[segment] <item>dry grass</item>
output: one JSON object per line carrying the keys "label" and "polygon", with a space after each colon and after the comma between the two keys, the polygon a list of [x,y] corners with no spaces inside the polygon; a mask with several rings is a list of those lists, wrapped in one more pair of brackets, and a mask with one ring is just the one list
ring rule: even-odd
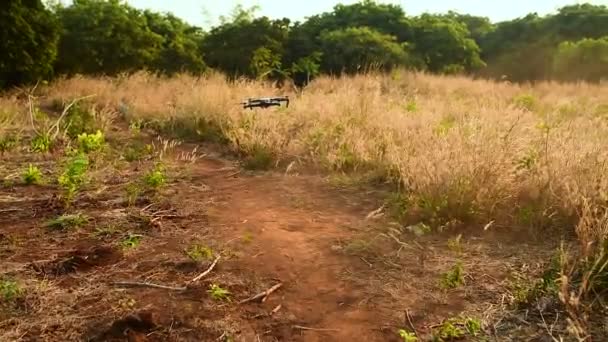
{"label": "dry grass", "polygon": [[[275,161],[299,160],[336,170],[369,172],[395,178],[403,185],[409,202],[432,204],[445,219],[473,220],[483,225],[492,220],[502,224],[529,226],[574,226],[583,201],[599,205],[607,201],[608,183],[605,179],[608,141],[608,88],[604,85],[540,83],[534,86],[396,72],[390,75],[368,75],[337,79],[326,77],[317,79],[300,94],[289,93],[295,98],[288,109],[257,111],[244,110],[237,104],[246,97],[280,93],[268,84],[245,81],[229,83],[220,74],[197,79],[186,75],[166,80],[142,73],[119,79],[76,78],[58,81],[47,90],[49,97],[66,99],[93,94],[98,105],[116,107],[128,117],[172,122],[173,128],[188,129],[204,138],[219,134],[240,150],[254,157],[262,153]],[[605,232],[592,230],[579,233],[593,240]],[[191,119],[204,120],[207,124],[202,126]]]}
{"label": "dry grass", "polygon": [[[400,186],[399,206],[408,208],[404,220],[424,221],[435,227],[457,221],[483,226],[493,221],[492,229],[527,228],[542,235],[575,232],[579,239],[583,257],[592,256],[607,234],[608,172],[608,85],[540,83],[533,85],[517,85],[456,77],[442,77],[396,71],[388,75],[370,74],[344,78],[321,77],[298,94],[290,89],[283,92],[266,83],[247,81],[228,82],[223,76],[215,74],[200,78],[185,75],[166,79],[143,73],[117,78],[95,78],[81,77],[59,80],[42,91],[49,100],[68,102],[75,98],[95,94],[90,101],[100,108],[116,109],[129,120],[142,119],[154,128],[171,131],[182,137],[192,137],[226,143],[249,159],[252,168],[297,161],[296,165],[315,165],[326,169],[369,175]],[[286,93],[293,99],[289,109],[245,111],[238,103],[248,97]],[[18,101],[13,97],[1,98],[0,133],[8,127],[23,125],[24,116],[19,114]]]}

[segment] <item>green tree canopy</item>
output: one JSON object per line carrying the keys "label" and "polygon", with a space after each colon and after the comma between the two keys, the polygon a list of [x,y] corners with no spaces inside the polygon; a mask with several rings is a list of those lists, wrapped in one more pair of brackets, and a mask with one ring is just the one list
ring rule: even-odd
{"label": "green tree canopy", "polygon": [[553,74],[554,78],[564,81],[593,81],[608,80],[608,36],[603,38],[597,39],[588,38],[573,42],[567,41],[560,44],[554,57],[553,70]]}
{"label": "green tree canopy", "polygon": [[[251,20],[246,17],[226,23],[212,29],[205,38],[203,44],[207,64],[211,67],[222,71],[231,76],[237,76],[244,75],[257,78],[259,72],[266,72],[269,65],[273,68],[281,68],[280,62],[284,53],[284,46],[288,36],[290,23],[288,19],[276,20],[271,20],[266,17]],[[266,61],[261,60],[267,57]],[[255,55],[255,61],[252,63]]]}
{"label": "green tree canopy", "polygon": [[161,14],[147,10],[144,13],[149,29],[154,33],[162,37],[162,42],[160,48],[152,64],[152,68],[168,74],[185,71],[197,74],[205,71],[206,65],[203,59],[202,43],[204,38],[203,29],[189,25],[180,19],[171,14]]}
{"label": "green tree canopy", "polygon": [[465,25],[453,19],[429,14],[424,14],[414,20],[413,25],[413,30],[414,34],[413,38],[414,50],[424,62],[429,70],[433,72],[445,72],[468,71],[475,70],[485,65],[480,57],[480,49],[474,40],[470,38],[470,33]]}
{"label": "green tree canopy", "polygon": [[398,43],[395,37],[376,31],[368,27],[348,27],[350,28],[341,29],[324,33],[321,38],[323,56],[322,67],[324,71],[332,73],[342,73],[340,72],[353,73],[365,70],[370,67],[377,67],[385,69],[389,69],[401,65],[407,65],[407,54],[403,45]]}
{"label": "green tree canopy", "polygon": [[0,8],[0,60],[0,88],[8,87],[33,82],[50,77],[53,72],[53,65],[57,52],[56,44],[59,37],[59,27],[52,14],[43,4],[40,0],[7,0]]}
{"label": "green tree canopy", "polygon": [[72,6],[64,7],[58,7],[56,11],[63,27],[59,48],[59,57],[56,67],[61,73],[111,74],[151,67],[158,60],[158,56],[163,47],[164,38],[149,29],[146,16],[140,11],[119,0],[73,0]]}

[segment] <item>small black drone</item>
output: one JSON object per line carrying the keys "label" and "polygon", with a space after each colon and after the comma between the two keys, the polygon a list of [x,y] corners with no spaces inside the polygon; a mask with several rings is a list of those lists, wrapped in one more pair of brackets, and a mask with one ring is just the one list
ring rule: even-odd
{"label": "small black drone", "polygon": [[254,107],[267,108],[273,106],[280,106],[282,102],[286,102],[286,107],[289,107],[289,96],[283,96],[281,97],[277,97],[255,98],[250,98],[245,102],[241,103],[244,109],[248,108],[252,110]]}

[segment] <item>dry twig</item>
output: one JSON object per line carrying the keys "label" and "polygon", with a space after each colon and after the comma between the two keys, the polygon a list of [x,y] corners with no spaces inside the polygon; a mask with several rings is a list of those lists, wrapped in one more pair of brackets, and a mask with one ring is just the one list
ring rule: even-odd
{"label": "dry twig", "polygon": [[283,285],[282,283],[278,283],[272,287],[262,292],[257,294],[254,296],[247,299],[241,301],[239,304],[242,304],[260,299],[261,298],[263,303],[269,295],[279,289]]}
{"label": "dry twig", "polygon": [[292,328],[301,330],[312,331],[332,332],[336,332],[340,330],[337,329],[319,328],[315,328],[302,326],[298,325],[293,325]]}

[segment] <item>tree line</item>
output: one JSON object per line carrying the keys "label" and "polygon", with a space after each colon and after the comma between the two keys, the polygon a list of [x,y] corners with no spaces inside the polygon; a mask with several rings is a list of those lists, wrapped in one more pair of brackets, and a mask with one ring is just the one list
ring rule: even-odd
{"label": "tree line", "polygon": [[212,69],[221,71],[231,77],[268,78],[280,80],[289,78],[302,85],[320,74],[356,73],[372,69],[388,70],[397,67],[443,74],[466,74],[478,77],[507,78],[512,81],[529,81],[551,79],[567,81],[597,81],[608,78],[608,7],[581,3],[563,7],[554,14],[543,16],[534,13],[508,21],[493,23],[488,18],[452,12],[409,16],[400,5],[383,4],[370,0],[364,0],[352,5],[336,5],[332,11],[312,16],[301,22],[256,16],[257,8],[236,7],[229,17],[221,17],[219,24],[206,30],[190,24],[171,14],[137,9],[120,0],[75,0],[68,6],[56,1],[28,0],[7,0],[0,10],[0,89],[62,75],[86,74],[93,75],[112,75],[144,69],[168,75],[180,72],[200,74]]}

